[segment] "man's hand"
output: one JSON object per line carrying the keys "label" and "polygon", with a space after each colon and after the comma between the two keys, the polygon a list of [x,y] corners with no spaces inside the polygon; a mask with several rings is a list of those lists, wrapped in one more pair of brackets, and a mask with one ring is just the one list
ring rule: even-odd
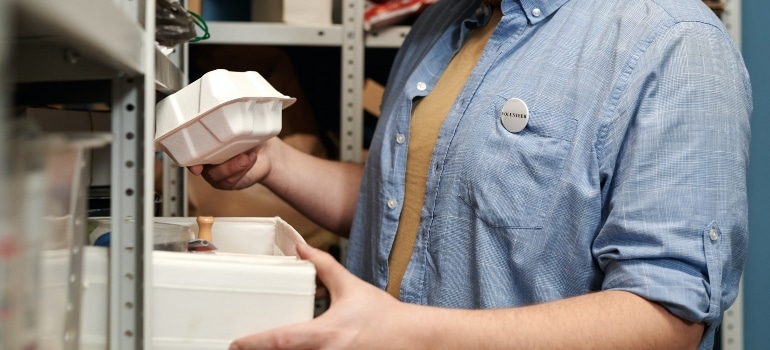
{"label": "man's hand", "polygon": [[331,306],[325,313],[311,321],[277,328],[235,340],[231,345],[229,350],[276,349],[374,349],[378,348],[389,349],[404,347],[403,340],[393,337],[393,328],[405,324],[397,321],[398,316],[403,319],[406,314],[402,309],[409,306],[398,301],[383,291],[359,279],[350,273],[329,254],[306,245],[296,247],[301,258],[314,262],[319,277],[330,291],[331,297]]}
{"label": "man's hand", "polygon": [[237,190],[245,188],[262,181],[270,171],[271,167],[271,163],[269,158],[266,153],[266,149],[269,143],[274,142],[278,138],[273,138],[262,144],[237,155],[223,163],[214,165],[196,165],[188,167],[189,171],[194,175],[200,175],[215,188],[226,190]]}

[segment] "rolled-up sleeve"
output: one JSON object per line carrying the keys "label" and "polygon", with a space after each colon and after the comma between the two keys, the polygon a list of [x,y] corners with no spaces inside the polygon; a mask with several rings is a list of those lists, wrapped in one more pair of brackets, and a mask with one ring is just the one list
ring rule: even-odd
{"label": "rolled-up sleeve", "polygon": [[674,314],[688,320],[717,326],[725,309],[735,300],[746,254],[748,238],[746,179],[752,102],[749,80],[740,55],[724,32],[715,26],[694,22],[676,24],[650,40],[629,63],[628,73],[618,85],[618,96],[612,118],[607,118],[607,144],[611,150],[600,159],[604,180],[604,220],[593,246],[594,257],[605,274],[603,289],[625,290],[661,304]]}

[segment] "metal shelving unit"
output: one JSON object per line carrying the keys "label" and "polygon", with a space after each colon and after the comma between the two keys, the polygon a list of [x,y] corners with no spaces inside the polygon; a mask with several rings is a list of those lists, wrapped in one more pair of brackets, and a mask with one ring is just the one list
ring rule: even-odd
{"label": "metal shelving unit", "polygon": [[[150,314],[152,298],[151,283],[143,283],[152,279],[152,255],[143,253],[152,251],[152,232],[154,201],[154,178],[145,174],[153,174],[154,160],[154,109],[157,96],[174,92],[186,84],[186,76],[182,70],[187,61],[184,52],[168,58],[155,47],[155,0],[67,0],[5,0],[4,5],[12,15],[6,26],[10,37],[9,47],[16,75],[9,78],[12,83],[45,84],[55,82],[84,82],[105,81],[110,88],[111,115],[113,139],[111,161],[111,188],[112,244],[110,249],[109,322],[109,349],[139,349],[151,343],[151,320],[143,316]],[[74,247],[70,255],[80,254],[81,249]],[[58,91],[46,91],[48,96]]]}
{"label": "metal shelving unit", "polygon": [[[721,329],[721,348],[727,350],[741,350],[744,348],[743,321],[743,283],[741,282],[737,297],[733,305],[725,312]],[[725,10],[721,17],[722,21],[739,48],[741,47],[741,38],[742,34],[741,29],[741,0],[725,0]]]}

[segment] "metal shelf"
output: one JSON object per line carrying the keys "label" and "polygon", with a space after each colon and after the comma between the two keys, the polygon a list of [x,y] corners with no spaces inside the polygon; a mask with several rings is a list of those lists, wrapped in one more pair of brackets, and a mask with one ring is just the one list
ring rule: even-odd
{"label": "metal shelf", "polygon": [[[234,22],[212,21],[207,23],[211,35],[210,39],[199,42],[201,44],[236,44],[269,45],[323,46],[339,46],[343,44],[343,25],[323,26],[299,26],[280,23],[252,22]],[[399,48],[410,28],[409,26],[394,26],[363,34],[366,48]]]}
{"label": "metal shelf", "polygon": [[[114,1],[99,1],[77,0],[63,1],[29,0],[12,0],[11,4],[16,16],[14,27],[15,81],[20,82],[29,82],[110,79],[119,74],[144,75],[148,73],[144,55],[146,42],[144,28]],[[182,88],[183,75],[179,67],[157,49],[155,49],[155,80],[157,89],[166,93]]]}
{"label": "metal shelf", "polygon": [[[152,297],[151,283],[144,283],[152,280],[152,257],[143,253],[152,250],[152,229],[154,201],[154,177],[145,175],[154,173],[154,109],[157,96],[172,93],[185,85],[186,50],[184,46],[167,58],[155,45],[155,0],[1,0],[4,12],[9,14],[4,25],[9,35],[8,50],[12,68],[8,71],[10,84],[39,83],[50,86],[59,82],[78,83],[97,80],[109,82],[109,92],[99,91],[99,97],[112,105],[111,206],[113,241],[110,249],[109,316],[109,349],[139,349],[151,344],[151,323]],[[80,94],[92,94],[94,91],[79,91]]]}
{"label": "metal shelf", "polygon": [[393,26],[373,31],[367,33],[365,39],[365,46],[368,48],[399,48],[403,42],[411,27],[409,26]]}
{"label": "metal shelf", "polygon": [[11,0],[11,5],[18,13],[16,24],[16,37],[22,41],[40,41],[57,42],[79,52],[83,56],[91,57],[106,66],[122,71],[140,74],[145,73],[143,58],[144,31],[139,22],[135,20],[115,1],[70,0],[66,1],[38,0]]}
{"label": "metal shelf", "polygon": [[276,45],[321,46],[340,46],[342,42],[343,27],[339,25],[325,26],[296,26],[279,23],[244,22],[226,22],[212,21],[207,23],[211,35],[210,39],[198,42],[201,44],[243,44]]}

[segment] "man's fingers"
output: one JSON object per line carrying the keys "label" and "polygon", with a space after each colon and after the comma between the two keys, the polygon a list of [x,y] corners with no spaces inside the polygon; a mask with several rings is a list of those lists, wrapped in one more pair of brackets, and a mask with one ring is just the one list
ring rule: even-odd
{"label": "man's fingers", "polygon": [[338,262],[329,254],[321,250],[315,248],[307,244],[301,244],[296,247],[299,256],[303,259],[308,260],[315,264],[317,276],[329,290],[332,295],[345,286],[348,279],[352,277],[345,267]]}
{"label": "man's fingers", "polygon": [[254,164],[256,160],[256,153],[252,152],[247,153],[242,153],[221,164],[210,166],[207,172],[207,176],[210,181],[219,182],[231,177],[235,174],[239,174],[250,169]]}
{"label": "man's fingers", "polygon": [[315,349],[320,348],[323,341],[323,332],[318,332],[317,320],[297,324],[284,326],[263,332],[250,335],[237,339],[231,343],[229,350],[245,350],[280,349],[284,350],[301,349]]}
{"label": "man's fingers", "polygon": [[203,165],[192,165],[194,166],[189,166],[188,169],[192,174],[197,176],[201,175],[201,174],[203,170]]}

